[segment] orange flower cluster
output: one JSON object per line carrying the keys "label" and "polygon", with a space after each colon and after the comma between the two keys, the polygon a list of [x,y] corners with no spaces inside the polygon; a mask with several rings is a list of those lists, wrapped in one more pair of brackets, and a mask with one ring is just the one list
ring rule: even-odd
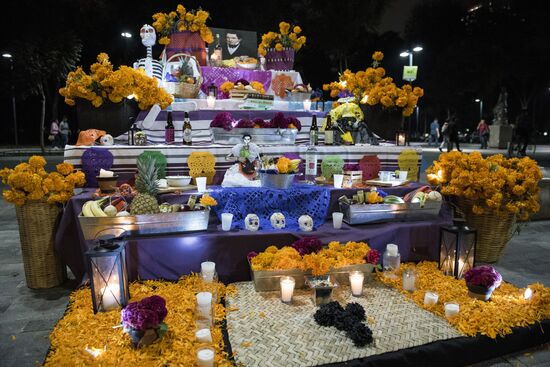
{"label": "orange flower cluster", "polygon": [[352,265],[366,263],[365,258],[370,250],[369,246],[363,242],[354,242],[350,241],[345,244],[341,244],[337,241],[333,241],[317,253],[313,253],[302,256],[293,248],[288,246],[279,249],[275,246],[271,246],[261,253],[251,259],[251,266],[253,271],[264,270],[276,270],[299,269],[306,271],[311,270],[313,275],[321,275],[326,273],[331,269]]}
{"label": "orange flower cluster", "polygon": [[[130,284],[131,301],[138,301],[148,296],[159,295],[165,299],[168,312],[165,322],[168,326],[168,331],[162,339],[140,349],[134,349],[128,335],[123,332],[121,328],[112,328],[120,323],[120,311],[116,310],[94,314],[89,288],[79,289],[71,294],[69,310],[56,326],[50,337],[52,349],[45,362],[44,366],[130,366],[134,365],[153,366],[196,366],[196,350],[206,344],[195,341],[195,322],[196,292],[208,291],[218,295],[218,302],[224,295],[236,292],[235,286],[225,286],[221,283],[203,283],[202,279],[194,274],[182,278],[178,282],[148,281]],[[213,342],[211,346],[215,349],[215,365],[223,367],[233,366],[224,350],[221,325],[227,311],[221,303],[215,305],[215,326],[211,328]],[[95,358],[86,352],[86,348],[98,348],[102,353]]]}
{"label": "orange flower cluster", "polygon": [[201,9],[197,10],[188,10],[182,5],[178,3],[176,10],[168,13],[157,13],[153,15],[153,26],[160,36],[159,40],[159,44],[166,45],[170,43],[170,35],[176,31],[183,32],[181,31],[199,32],[203,41],[210,44],[214,42],[212,31],[205,25],[210,16],[208,12]]}
{"label": "orange flower cluster", "polygon": [[[440,316],[444,317],[444,303],[449,302],[455,302],[459,304],[460,310],[459,314],[447,320],[459,331],[468,336],[474,336],[480,334],[495,339],[512,333],[512,327],[525,327],[550,317],[550,288],[545,288],[540,282],[528,286],[533,292],[531,299],[527,300],[523,297],[525,289],[520,289],[508,283],[503,283],[493,293],[490,302],[480,301],[469,296],[467,287],[464,280],[458,280],[451,276],[445,276],[439,269],[436,262],[422,262],[416,265],[412,264],[401,264],[400,272],[406,269],[415,269],[417,273],[416,284],[416,289],[413,293],[402,289],[402,277],[390,278],[379,275],[378,279],[382,282],[394,287],[407,297],[411,299],[419,306]],[[439,296],[438,304],[433,305],[424,305],[424,295],[426,291],[435,291]]]}
{"label": "orange flower cluster", "polygon": [[279,25],[279,29],[280,33],[272,32],[271,31],[263,35],[262,36],[262,40],[258,47],[258,54],[264,56],[265,56],[268,48],[273,48],[277,51],[281,51],[285,48],[292,48],[297,52],[306,44],[306,36],[298,36],[303,30],[298,26],[292,26],[288,23],[283,21]]}
{"label": "orange flower cluster", "polygon": [[387,77],[385,69],[379,66],[383,56],[383,52],[377,51],[372,55],[373,62],[372,66],[363,71],[359,71],[355,73],[349,70],[345,70],[340,76],[339,81],[323,85],[323,90],[330,91],[331,98],[336,98],[342,91],[349,91],[355,98],[357,103],[368,104],[372,106],[379,104],[385,109],[401,109],[403,116],[410,116],[417,104],[420,97],[424,96],[424,90],[419,87],[412,87],[409,83],[398,88],[391,77]]}
{"label": "orange flower cluster", "polygon": [[14,169],[4,168],[0,171],[0,175],[3,184],[10,186],[10,189],[3,191],[3,196],[5,200],[19,206],[23,205],[28,201],[44,201],[50,203],[64,203],[70,199],[73,195],[75,187],[79,187],[85,185],[85,175],[80,171],[75,171],[73,166],[68,163],[61,163],[56,166],[56,172],[47,173],[44,167],[47,161],[41,156],[32,156],[27,163],[20,163]]}
{"label": "orange flower cluster", "polygon": [[529,157],[507,159],[499,154],[485,158],[478,152],[473,152],[469,154],[455,151],[441,154],[437,160],[426,170],[428,181],[431,185],[441,186],[441,194],[465,198],[476,202],[472,209],[474,213],[481,214],[488,210],[492,210],[498,214],[513,213],[518,215],[519,219],[526,220],[530,213],[535,213],[540,209],[539,198],[539,182],[542,178],[542,174],[536,162]]}

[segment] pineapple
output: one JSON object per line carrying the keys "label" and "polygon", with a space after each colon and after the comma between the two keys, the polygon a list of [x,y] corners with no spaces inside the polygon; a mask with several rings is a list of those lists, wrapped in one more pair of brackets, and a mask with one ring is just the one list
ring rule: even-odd
{"label": "pineapple", "polygon": [[145,157],[147,158],[137,160],[138,175],[136,179],[136,188],[138,192],[134,198],[131,205],[131,215],[142,214],[152,214],[159,213],[159,206],[155,195],[158,193],[158,187],[157,168],[155,165],[155,159],[151,157]]}

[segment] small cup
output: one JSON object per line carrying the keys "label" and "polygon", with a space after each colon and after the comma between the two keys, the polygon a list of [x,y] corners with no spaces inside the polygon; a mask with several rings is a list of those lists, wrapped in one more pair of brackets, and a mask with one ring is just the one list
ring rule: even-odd
{"label": "small cup", "polygon": [[448,302],[444,304],[445,316],[445,317],[450,318],[455,316],[459,313],[460,307],[458,303],[452,302]]}
{"label": "small cup", "polygon": [[215,363],[214,364],[215,356],[215,349],[211,347],[202,347],[198,349],[197,350],[197,355],[196,353],[197,362],[197,366],[200,367],[214,367]]}
{"label": "small cup", "polygon": [[438,300],[438,294],[435,292],[431,291],[427,291],[425,294],[424,299],[424,305],[433,305],[437,304]]}
{"label": "small cup", "polygon": [[402,181],[406,181],[408,176],[408,171],[399,171],[399,180]]}
{"label": "small cup", "polygon": [[225,231],[230,231],[233,217],[233,214],[231,213],[223,213],[221,214],[222,224],[222,230]]}
{"label": "small cup", "polygon": [[202,193],[206,192],[206,184],[207,178],[205,177],[197,177],[196,180],[197,187],[197,191],[200,193]]}
{"label": "small cup", "polygon": [[198,342],[211,343],[212,343],[212,338],[210,328],[199,328],[195,333],[196,339]]}
{"label": "small cup", "polygon": [[333,223],[334,229],[341,229],[342,225],[343,217],[343,213],[339,212],[334,212],[332,213]]}
{"label": "small cup", "polygon": [[280,278],[281,300],[284,303],[290,303],[292,302],[292,298],[295,286],[295,280],[293,277],[289,276],[283,276]]}
{"label": "small cup", "polygon": [[343,181],[344,175],[342,174],[335,174],[333,175],[334,181],[334,187],[337,188],[342,188]]}
{"label": "small cup", "polygon": [[412,269],[407,269],[403,271],[403,289],[407,291],[411,292],[415,291],[416,287],[415,285],[416,277],[416,272]]}

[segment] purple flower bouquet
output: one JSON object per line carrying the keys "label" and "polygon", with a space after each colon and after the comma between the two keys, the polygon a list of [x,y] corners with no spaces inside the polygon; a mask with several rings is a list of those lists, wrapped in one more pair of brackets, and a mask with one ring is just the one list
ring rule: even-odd
{"label": "purple flower bouquet", "polygon": [[486,265],[475,267],[469,270],[464,274],[464,278],[468,287],[470,296],[486,301],[490,299],[492,292],[498,287],[499,287],[502,281],[502,277],[492,266]]}
{"label": "purple flower bouquet", "polygon": [[165,300],[161,297],[157,295],[145,298],[138,302],[133,302],[127,305],[121,312],[122,324],[125,332],[129,334],[135,347],[147,345],[162,337],[167,330],[167,326],[163,322],[168,312],[166,306]]}

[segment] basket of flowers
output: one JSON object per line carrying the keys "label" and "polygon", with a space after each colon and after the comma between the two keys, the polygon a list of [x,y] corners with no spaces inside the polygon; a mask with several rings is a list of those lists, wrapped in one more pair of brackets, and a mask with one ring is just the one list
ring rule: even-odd
{"label": "basket of flowers", "polygon": [[266,58],[266,68],[269,70],[292,70],[294,65],[295,53],[301,49],[306,44],[306,37],[302,35],[299,35],[302,31],[299,26],[292,27],[288,22],[280,22],[279,27],[280,33],[270,32],[262,35],[262,40],[258,47],[258,53]]}
{"label": "basket of flowers", "polygon": [[184,53],[173,54],[165,63],[163,70],[163,86],[169,93],[178,98],[196,98],[199,93],[202,80],[202,74],[201,69],[195,57]]}

